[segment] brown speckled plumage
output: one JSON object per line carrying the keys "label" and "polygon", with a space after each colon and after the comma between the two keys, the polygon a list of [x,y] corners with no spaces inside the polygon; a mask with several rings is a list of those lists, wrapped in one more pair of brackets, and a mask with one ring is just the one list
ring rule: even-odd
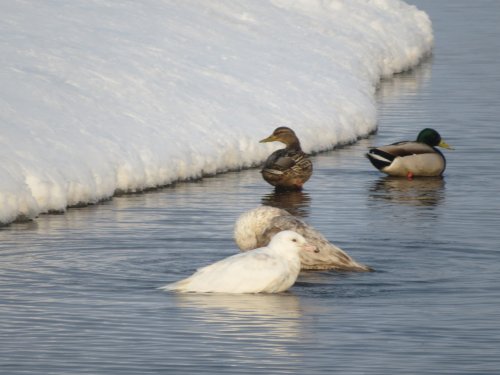
{"label": "brown speckled plumage", "polygon": [[278,141],[283,143],[287,146],[274,152],[266,159],[261,172],[265,181],[279,189],[301,190],[305,182],[311,177],[313,169],[312,163],[308,156],[302,151],[300,142],[293,130],[287,127],[277,127],[271,135],[259,142],[269,142]]}
{"label": "brown speckled plumage", "polygon": [[285,230],[292,230],[302,235],[310,243],[314,245],[319,249],[319,253],[301,253],[301,268],[307,270],[325,270],[329,269],[345,271],[371,271],[370,267],[358,263],[342,250],[330,242],[318,231],[303,221],[295,217],[284,210],[278,208],[266,206],[262,206],[244,213],[238,218],[235,227],[234,234],[236,242],[239,248],[244,251],[260,247],[265,246],[276,233]]}

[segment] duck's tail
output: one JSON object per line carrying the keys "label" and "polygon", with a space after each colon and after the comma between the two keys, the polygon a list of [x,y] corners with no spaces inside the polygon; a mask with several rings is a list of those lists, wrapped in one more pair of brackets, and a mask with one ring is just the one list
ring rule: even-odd
{"label": "duck's tail", "polygon": [[376,148],[374,148],[364,155],[370,160],[370,161],[373,165],[376,168],[380,170],[385,167],[389,166],[392,163],[395,158],[395,156]]}
{"label": "duck's tail", "polygon": [[189,278],[165,285],[161,287],[158,287],[158,289],[168,291],[176,291],[183,292],[187,291],[187,287],[189,284]]}

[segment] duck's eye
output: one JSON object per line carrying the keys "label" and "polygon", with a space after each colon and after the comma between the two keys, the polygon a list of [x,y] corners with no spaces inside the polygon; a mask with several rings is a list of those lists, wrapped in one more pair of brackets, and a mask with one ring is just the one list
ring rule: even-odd
{"label": "duck's eye", "polygon": [[297,239],[295,238],[292,239],[293,242],[297,242]]}

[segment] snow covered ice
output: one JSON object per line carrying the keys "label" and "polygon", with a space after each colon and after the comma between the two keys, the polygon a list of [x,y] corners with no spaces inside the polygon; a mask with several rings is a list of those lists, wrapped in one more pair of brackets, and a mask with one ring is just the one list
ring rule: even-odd
{"label": "snow covered ice", "polygon": [[256,165],[280,145],[264,145],[257,142],[278,126],[290,126],[297,132],[305,152],[327,150],[340,143],[352,142],[376,129],[376,110],[373,96],[380,79],[415,66],[431,50],[433,41],[431,22],[425,13],[399,0],[267,0],[168,1],[129,2],[73,0],[43,1],[1,1],[0,44],[0,223],[9,223],[19,217],[33,218],[44,212],[65,210],[69,206],[95,202],[110,197],[117,191],[134,191],[168,184],[174,181]]}

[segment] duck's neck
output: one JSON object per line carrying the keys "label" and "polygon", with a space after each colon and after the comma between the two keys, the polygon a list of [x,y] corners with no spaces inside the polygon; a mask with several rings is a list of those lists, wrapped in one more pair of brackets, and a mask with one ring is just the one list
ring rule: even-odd
{"label": "duck's neck", "polygon": [[290,272],[294,274],[295,274],[295,278],[299,274],[301,267],[301,263],[300,256],[297,254],[296,256],[287,258],[288,264],[290,268]]}
{"label": "duck's neck", "polygon": [[290,141],[286,143],[286,149],[290,151],[302,151],[300,142],[297,138],[289,140]]}
{"label": "duck's neck", "polygon": [[299,269],[300,267],[300,257],[298,252],[290,249],[276,248],[271,247],[272,251],[282,258],[287,259],[285,260],[291,264],[297,265],[298,264]]}

